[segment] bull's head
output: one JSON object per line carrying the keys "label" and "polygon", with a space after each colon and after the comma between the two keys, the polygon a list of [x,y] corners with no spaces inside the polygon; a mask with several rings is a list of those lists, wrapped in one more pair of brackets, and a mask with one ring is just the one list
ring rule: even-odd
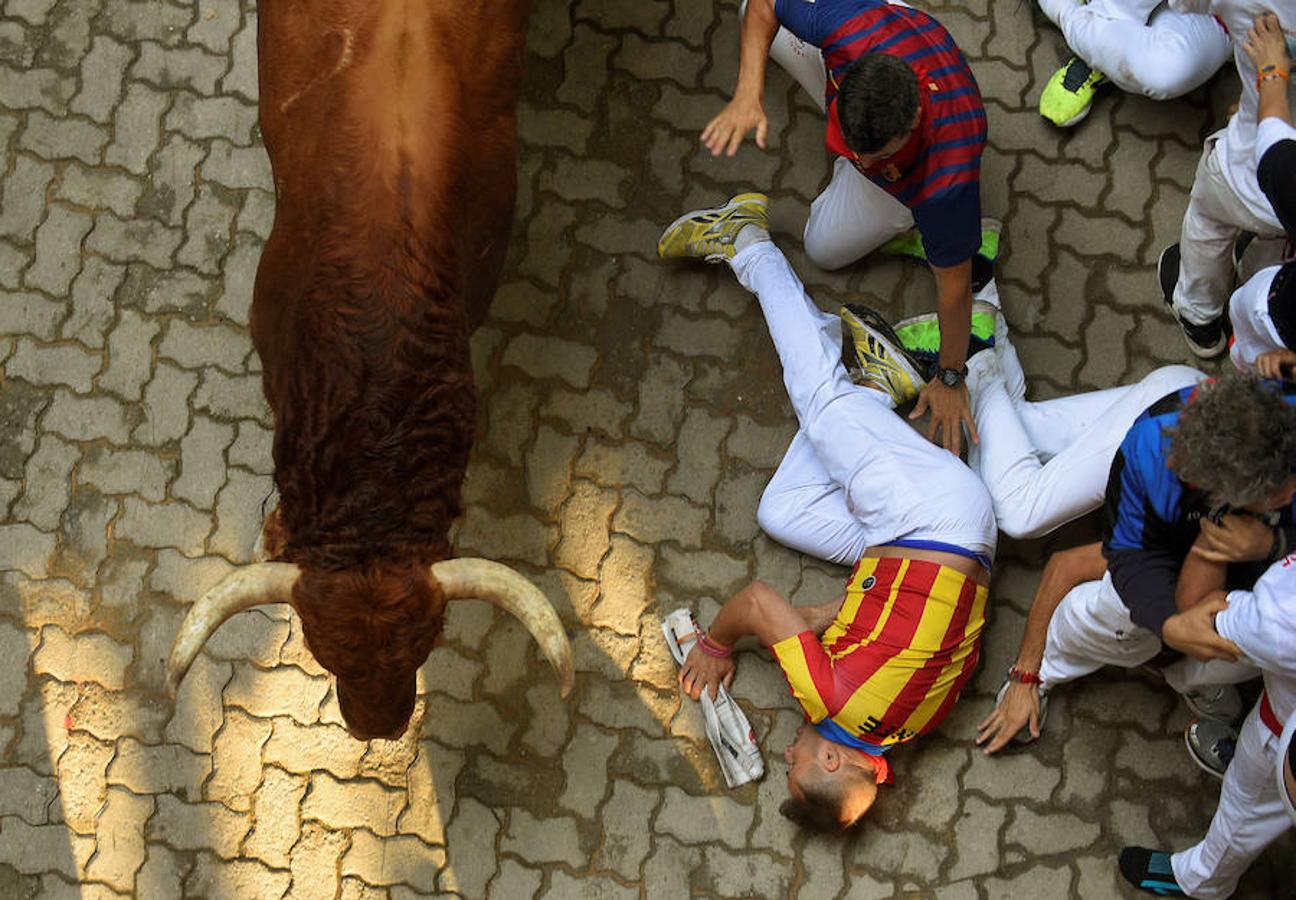
{"label": "bull's head", "polygon": [[[238,612],[261,604],[290,603],[299,611],[307,644],[319,662],[336,676],[339,705],[350,732],[359,739],[392,738],[403,733],[412,712],[416,690],[416,671],[439,638],[446,601],[471,598],[489,601],[515,615],[531,633],[558,674],[563,697],[569,695],[574,679],[571,650],[560,620],[538,587],[504,565],[481,559],[444,560],[417,572],[356,573],[344,571],[324,575],[287,563],[259,563],[239,568],[216,585],[193,605],[183,621],[168,663],[168,684],[173,694],[205,642],[224,620]],[[347,596],[356,597],[362,608],[336,600]]]}

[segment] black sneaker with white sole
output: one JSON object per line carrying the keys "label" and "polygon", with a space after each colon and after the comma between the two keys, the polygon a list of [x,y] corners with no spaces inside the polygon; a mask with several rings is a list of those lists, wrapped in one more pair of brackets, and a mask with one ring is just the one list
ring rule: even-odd
{"label": "black sneaker with white sole", "polygon": [[1183,331],[1186,343],[1193,354],[1200,358],[1207,359],[1218,357],[1227,349],[1227,342],[1222,315],[1205,324],[1192,323],[1183,318],[1174,307],[1173,296],[1178,276],[1180,260],[1180,245],[1176,243],[1165,248],[1159,257],[1157,269],[1159,282],[1164,301]]}

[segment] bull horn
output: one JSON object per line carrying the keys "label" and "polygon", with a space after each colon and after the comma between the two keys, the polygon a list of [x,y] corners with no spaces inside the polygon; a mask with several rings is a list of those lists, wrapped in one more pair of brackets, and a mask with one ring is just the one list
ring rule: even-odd
{"label": "bull horn", "polygon": [[492,603],[513,615],[527,628],[556,672],[561,686],[561,695],[567,698],[574,684],[574,667],[570,645],[561,622],[545,595],[530,581],[505,565],[485,559],[460,558],[441,561],[430,566],[429,575],[439,582],[447,600],[478,599]]}
{"label": "bull horn", "polygon": [[167,682],[170,693],[174,697],[184,676],[206,642],[225,620],[239,612],[259,605],[290,602],[293,585],[299,574],[298,566],[285,563],[257,563],[238,568],[210,589],[191,606],[181,625],[170,655],[167,668]]}

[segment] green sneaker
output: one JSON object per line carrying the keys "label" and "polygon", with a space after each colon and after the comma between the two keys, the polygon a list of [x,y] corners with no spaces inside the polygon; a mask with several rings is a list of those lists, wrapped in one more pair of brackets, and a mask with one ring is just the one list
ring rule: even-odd
{"label": "green sneaker", "polygon": [[[915,228],[904,232],[882,245],[879,249],[882,254],[907,258],[926,263],[927,259],[919,232]],[[995,262],[999,254],[1002,223],[995,218],[985,217],[981,221],[981,230],[982,242],[977,253],[991,263]]]}
{"label": "green sneaker", "polygon": [[[936,312],[904,319],[895,325],[894,331],[900,344],[924,371],[931,371],[939,359],[940,343],[940,330]],[[996,321],[1000,311],[991,304],[981,301],[974,301],[972,310],[971,331],[967,356],[969,359],[977,353],[994,347]]]}
{"label": "green sneaker", "polygon": [[733,258],[736,252],[735,242],[740,231],[750,225],[757,226],[768,240],[767,196],[760,193],[745,193],[733,197],[722,207],[692,211],[680,217],[665,229],[658,242],[657,251],[660,258],[700,258],[712,263],[722,262]]}
{"label": "green sneaker", "polygon": [[1098,86],[1106,82],[1106,75],[1093,69],[1079,57],[1072,57],[1065,65],[1054,73],[1042,92],[1039,109],[1042,116],[1059,127],[1072,127],[1087,116],[1091,108]]}
{"label": "green sneaker", "polygon": [[875,387],[889,394],[897,405],[902,405],[916,398],[921,387],[925,383],[914,361],[904,349],[895,333],[879,312],[860,303],[841,306],[839,313],[843,323],[843,362],[854,383]]}

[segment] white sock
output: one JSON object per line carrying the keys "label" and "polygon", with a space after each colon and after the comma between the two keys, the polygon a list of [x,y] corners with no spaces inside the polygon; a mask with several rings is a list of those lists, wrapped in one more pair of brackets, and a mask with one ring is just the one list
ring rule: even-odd
{"label": "white sock", "polygon": [[747,224],[739,231],[734,240],[735,253],[741,252],[748,247],[760,242],[767,242],[771,240],[770,236],[767,230],[755,224]]}

